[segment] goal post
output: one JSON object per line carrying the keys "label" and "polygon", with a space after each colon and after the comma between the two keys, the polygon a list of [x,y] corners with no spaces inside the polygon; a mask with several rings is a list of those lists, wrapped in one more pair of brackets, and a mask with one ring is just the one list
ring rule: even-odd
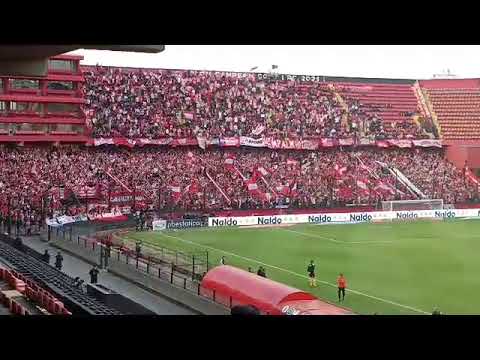
{"label": "goal post", "polygon": [[443,199],[433,199],[427,200],[406,200],[386,201],[382,201],[382,210],[387,211],[402,211],[425,210],[440,210],[444,208]]}

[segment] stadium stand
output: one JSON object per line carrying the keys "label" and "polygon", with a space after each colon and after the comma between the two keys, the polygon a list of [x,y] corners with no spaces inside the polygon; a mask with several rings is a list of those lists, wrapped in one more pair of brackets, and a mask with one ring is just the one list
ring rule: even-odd
{"label": "stadium stand", "polygon": [[456,80],[452,81],[432,80],[420,82],[421,86],[425,89],[434,111],[438,119],[443,139],[448,140],[476,140],[480,138],[480,85],[478,80]]}
{"label": "stadium stand", "polygon": [[86,103],[85,111],[94,135],[98,137],[157,138],[169,136],[178,137],[201,136],[251,136],[266,135],[292,138],[321,137],[337,138],[360,135],[383,139],[424,138],[422,131],[411,119],[417,111],[417,102],[411,84],[382,84],[335,82],[304,82],[257,79],[254,74],[232,76],[209,72],[110,68],[112,67],[84,67]]}
{"label": "stadium stand", "polygon": [[10,310],[5,314],[22,315],[71,315],[72,313],[66,309],[64,305],[52,295],[39,286],[33,281],[26,278],[15,271],[4,268],[0,268],[0,304]]}
{"label": "stadium stand", "polygon": [[2,234],[0,237],[0,257],[3,261],[7,262],[17,280],[27,284],[33,288],[34,282],[62,301],[55,301],[55,298],[47,293],[37,293],[33,292],[26,296],[37,297],[45,297],[42,301],[47,301],[47,309],[56,313],[63,312],[62,308],[67,307],[72,314],[109,315],[116,315],[121,314],[117,311],[112,309],[85,293],[74,285],[74,279],[35,257],[30,254],[27,254],[12,246],[12,239],[7,236]]}
{"label": "stadium stand", "polygon": [[[93,219],[114,208],[119,217],[122,205],[176,211],[194,210],[207,211],[283,208],[337,208],[347,204],[375,206],[382,200],[418,199],[420,193],[427,198],[442,198],[447,203],[461,204],[479,199],[477,186],[459,165],[454,166],[445,157],[440,140],[419,125],[418,115],[428,116],[419,99],[423,89],[445,138],[475,138],[474,121],[459,132],[449,125],[455,115],[462,124],[478,115],[475,109],[479,81],[441,82],[404,80],[331,78],[294,80],[265,74],[79,66],[80,57],[56,56],[45,81],[41,81],[38,89],[16,89],[23,84],[2,79],[0,109],[6,114],[0,121],[0,128],[5,130],[0,139],[23,146],[0,145],[0,164],[4,170],[0,176],[0,217],[33,232],[44,226],[45,218],[62,215],[74,216],[86,213]],[[35,98],[24,99],[30,106],[13,107],[14,100],[20,104],[18,96]],[[49,113],[49,107],[62,101],[76,106],[62,106]],[[443,106],[443,95],[455,100],[455,106]],[[24,122],[38,115],[41,128]],[[81,128],[82,137],[72,134],[72,124]],[[69,78],[73,89],[59,89]],[[68,66],[69,71],[61,73],[55,66]],[[404,175],[408,182],[400,181],[396,174]],[[34,105],[40,100],[44,107]]]}
{"label": "stadium stand", "polygon": [[[73,147],[4,149],[0,154],[0,162],[5,170],[2,175],[0,187],[0,208],[4,219],[11,213],[14,219],[30,227],[42,220],[42,204],[48,203],[48,215],[76,215],[84,210],[84,206],[72,200],[72,205],[66,208],[58,192],[60,187],[73,198],[79,189],[90,188],[96,189],[98,200],[90,200],[90,216],[101,210],[94,207],[94,203],[107,203],[112,197],[112,187],[134,189],[139,196],[137,205],[141,205],[172,209],[199,210],[266,208],[289,204],[292,208],[313,207],[334,207],[349,203],[376,204],[379,200],[408,199],[418,198],[387,171],[387,167],[397,168],[429,198],[443,197],[449,203],[471,201],[477,194],[476,186],[465,179],[463,172],[445,160],[442,149],[419,150],[403,149],[332,149],[319,152],[277,151],[266,149],[213,149],[207,152],[198,149],[186,148],[175,149],[151,147],[126,151],[113,146],[97,148],[79,148]],[[456,186],[442,186],[447,183]]]}

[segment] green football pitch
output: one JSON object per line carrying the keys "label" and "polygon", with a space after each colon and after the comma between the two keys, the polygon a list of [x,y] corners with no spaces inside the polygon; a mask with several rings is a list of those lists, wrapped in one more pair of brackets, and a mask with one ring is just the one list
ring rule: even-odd
{"label": "green football pitch", "polygon": [[[151,232],[130,232],[127,237],[141,240],[146,244],[161,246],[186,252],[208,251],[210,263],[214,266],[219,264],[221,256],[225,256],[227,264],[246,269],[250,267],[255,271],[263,264],[269,278],[312,293],[319,297],[333,302],[337,301],[335,281],[341,271],[347,279],[349,288],[343,305],[360,314],[430,314],[435,306],[446,314],[480,314],[480,222],[475,220],[456,220],[452,221],[429,221],[344,225],[300,225],[289,227],[235,228],[204,228],[185,231]],[[306,270],[308,262],[313,259],[316,265],[318,288],[309,288]]]}

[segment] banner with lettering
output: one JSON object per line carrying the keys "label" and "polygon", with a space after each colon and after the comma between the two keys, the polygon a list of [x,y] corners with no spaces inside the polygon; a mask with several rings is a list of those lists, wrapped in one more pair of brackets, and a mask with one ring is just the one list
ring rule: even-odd
{"label": "banner with lettering", "polygon": [[412,141],[410,140],[388,140],[388,143],[391,145],[396,146],[402,148],[408,148],[412,147]]}
{"label": "banner with lettering", "polygon": [[412,140],[412,142],[414,146],[423,147],[436,147],[440,148],[442,147],[442,143],[441,140],[429,139],[424,139],[422,140]]}
{"label": "banner with lettering", "polygon": [[355,142],[353,138],[346,138],[342,139],[339,139],[338,141],[340,146],[350,146],[354,145]]}
{"label": "banner with lettering", "polygon": [[387,148],[393,146],[401,148],[422,147],[442,147],[442,141],[433,139],[411,140],[405,139],[393,140],[395,139],[387,140],[359,139],[347,138],[337,139],[331,138],[297,139],[282,139],[270,137],[262,137],[257,139],[251,137],[242,136],[238,137],[232,137],[208,139],[203,137],[174,139],[172,138],[150,139],[138,138],[140,139],[112,138],[98,138],[93,140],[93,145],[97,146],[106,145],[119,145],[131,148],[135,146],[154,145],[166,145],[174,147],[179,146],[198,146],[205,150],[207,146],[236,147],[242,146],[253,147],[264,147],[272,149],[316,150],[323,147],[324,148],[340,146],[376,146],[382,148]]}
{"label": "banner with lettering", "polygon": [[376,146],[379,147],[384,148],[388,148],[389,146],[389,142],[387,141],[382,140],[380,141],[376,141]]}
{"label": "banner with lettering", "polygon": [[219,141],[218,145],[224,147],[236,147],[240,146],[240,138],[238,137],[229,137],[227,138],[220,138]]}
{"label": "banner with lettering", "polygon": [[242,136],[240,138],[240,146],[259,147],[267,147],[267,145],[264,140],[263,138],[256,139],[248,137]]}
{"label": "banner with lettering", "polygon": [[146,200],[142,193],[138,192],[136,192],[134,197],[134,195],[135,194],[128,192],[118,192],[110,194],[110,201],[111,203],[116,205],[133,203],[134,198],[135,196],[135,201],[138,202],[142,202]]}

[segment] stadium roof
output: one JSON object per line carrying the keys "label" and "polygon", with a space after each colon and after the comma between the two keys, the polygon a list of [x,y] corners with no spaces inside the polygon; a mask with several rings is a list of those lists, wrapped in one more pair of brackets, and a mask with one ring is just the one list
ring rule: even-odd
{"label": "stadium roof", "polygon": [[120,51],[133,52],[156,53],[162,52],[165,48],[164,45],[0,45],[0,75],[11,75],[32,76],[37,77],[46,75],[47,69],[47,59],[50,57],[79,49],[90,49]]}

